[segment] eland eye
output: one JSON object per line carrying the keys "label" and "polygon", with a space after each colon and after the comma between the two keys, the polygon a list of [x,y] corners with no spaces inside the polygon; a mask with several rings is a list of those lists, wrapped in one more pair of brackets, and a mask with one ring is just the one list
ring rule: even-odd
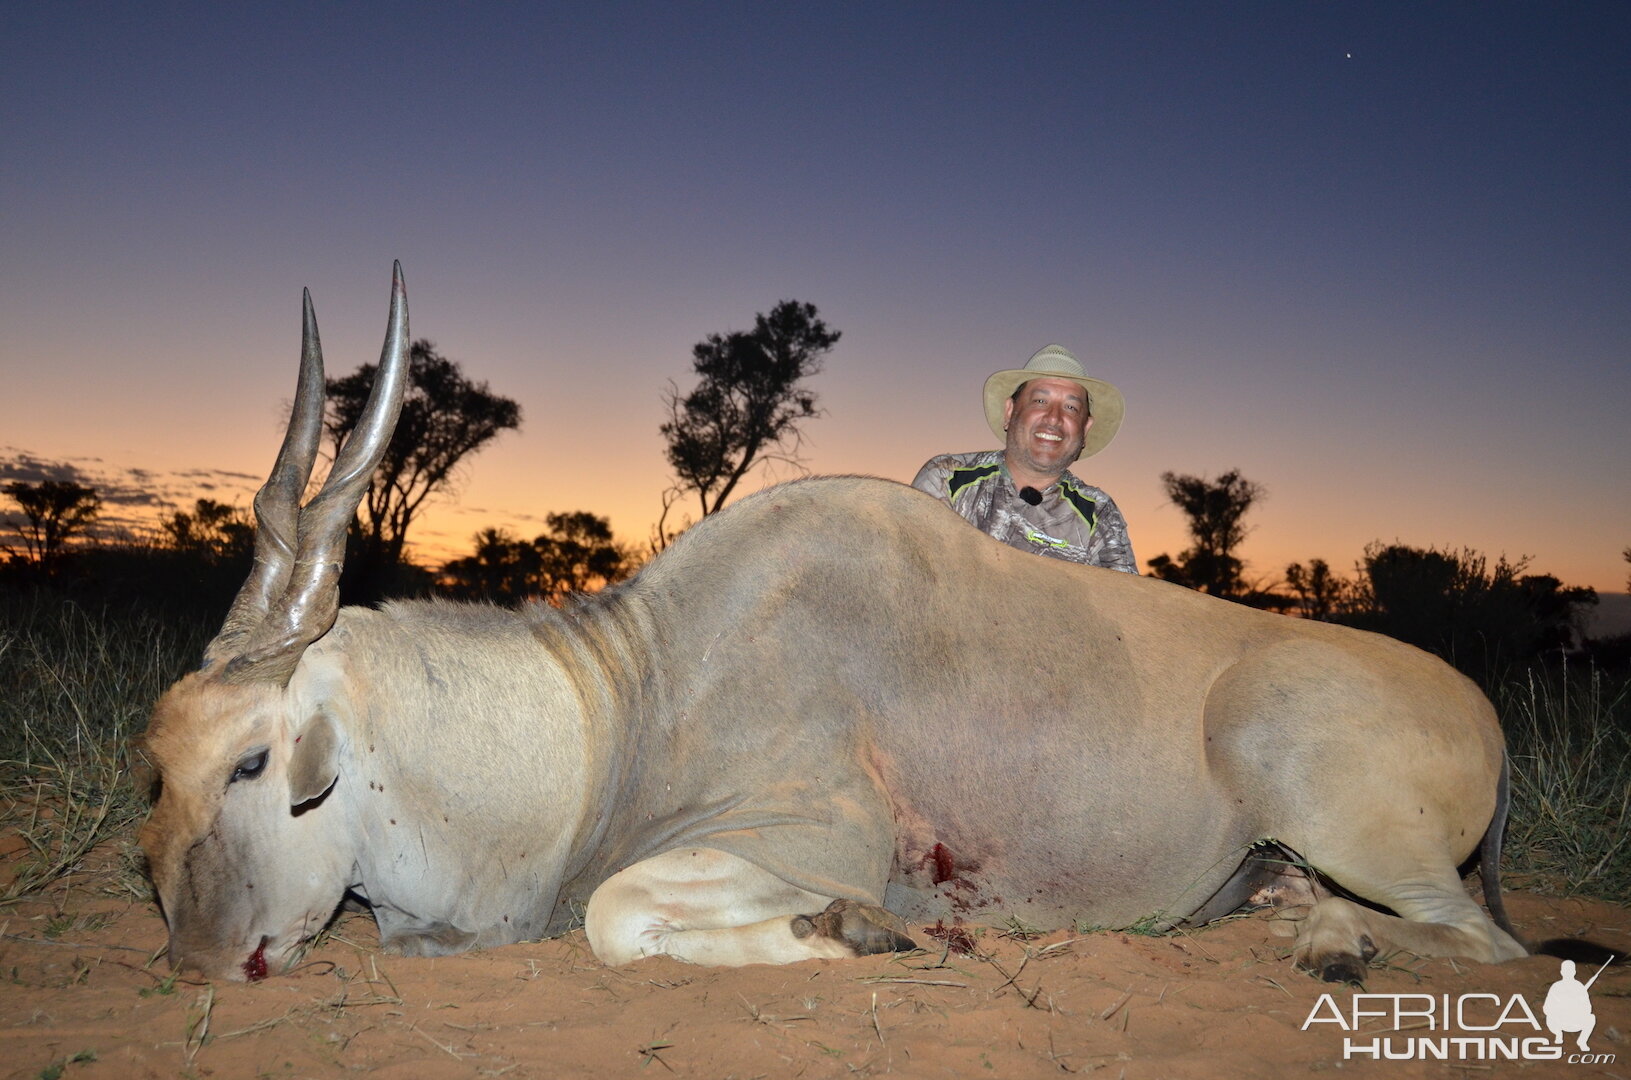
{"label": "eland eye", "polygon": [[264,770],[268,760],[269,751],[264,748],[247,755],[238,761],[231,775],[229,783],[257,778]]}

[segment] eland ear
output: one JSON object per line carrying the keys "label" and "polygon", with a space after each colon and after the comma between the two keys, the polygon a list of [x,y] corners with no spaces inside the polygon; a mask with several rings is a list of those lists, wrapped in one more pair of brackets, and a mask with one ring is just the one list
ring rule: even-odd
{"label": "eland ear", "polygon": [[332,718],[319,711],[296,739],[289,766],[290,804],[297,807],[319,797],[333,785],[338,774],[339,736]]}

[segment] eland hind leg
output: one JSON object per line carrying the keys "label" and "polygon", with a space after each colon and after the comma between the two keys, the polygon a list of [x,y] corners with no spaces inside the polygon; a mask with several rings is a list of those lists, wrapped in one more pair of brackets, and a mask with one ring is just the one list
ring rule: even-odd
{"label": "eland hind leg", "polygon": [[[1298,930],[1297,961],[1331,981],[1359,982],[1371,957],[1398,948],[1426,957],[1453,956],[1493,964],[1527,955],[1527,949],[1471,898],[1456,869],[1468,852],[1467,838],[1481,836],[1486,873],[1494,875],[1499,851],[1490,843],[1505,824],[1504,787],[1497,758],[1491,771],[1470,747],[1441,758],[1435,774],[1430,771],[1431,755],[1423,755],[1413,769],[1374,776],[1366,786],[1327,785],[1325,803],[1304,819],[1306,844],[1293,844],[1313,867],[1350,894],[1392,911],[1391,915],[1336,896],[1319,898]],[[1483,801],[1493,792],[1495,807]]]}
{"label": "eland hind leg", "polygon": [[1300,965],[1329,981],[1361,982],[1369,961],[1377,955],[1400,948],[1424,957],[1453,956],[1491,964],[1527,955],[1527,950],[1488,916],[1468,894],[1450,857],[1443,851],[1420,850],[1431,845],[1412,843],[1405,837],[1379,849],[1345,853],[1340,860],[1312,858],[1318,869],[1347,891],[1396,912],[1393,916],[1337,896],[1319,898],[1299,924],[1294,956]]}
{"label": "eland hind leg", "polygon": [[591,947],[601,960],[615,966],[648,956],[664,955],[709,966],[738,966],[757,963],[779,964],[814,958],[844,958],[916,948],[898,919],[880,907],[849,899],[826,897],[798,888],[738,856],[707,848],[682,848],[647,859],[613,875],[595,890],[587,906],[584,925]]}
{"label": "eland hind leg", "polygon": [[1254,833],[1277,840],[1346,892],[1397,913],[1390,916],[1340,897],[1318,898],[1298,928],[1297,960],[1329,980],[1359,981],[1370,958],[1388,949],[1493,962],[1524,956],[1526,951],[1467,895],[1455,868],[1495,817],[1503,739],[1492,707],[1470,682],[1437,659],[1385,638],[1310,627],[1305,636],[1259,649],[1219,675],[1206,698],[1207,761],[1219,781],[1236,792]]}

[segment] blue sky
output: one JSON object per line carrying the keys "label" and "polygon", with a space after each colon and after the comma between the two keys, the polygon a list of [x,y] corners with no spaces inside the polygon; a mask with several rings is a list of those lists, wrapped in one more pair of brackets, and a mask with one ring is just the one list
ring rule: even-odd
{"label": "blue sky", "polygon": [[457,493],[417,530],[426,553],[461,548],[481,525],[534,530],[546,512],[585,509],[610,516],[620,535],[643,540],[667,480],[658,428],[667,379],[686,384],[690,345],[791,297],[814,303],[844,337],[814,385],[828,414],[805,429],[810,468],[908,479],[929,455],[990,446],[978,403],[983,377],[1057,340],[1127,395],[1127,422],[1112,447],[1075,470],[1121,503],[1141,559],[1183,547],[1181,515],[1162,501],[1159,473],[1241,471],[1268,489],[1242,553],[1259,579],[1314,556],[1347,570],[1370,540],[1503,551],[1571,583],[1623,590],[1631,531],[1631,304],[1631,9],[1622,4],[1266,4],[380,5],[13,5],[0,15],[0,471],[29,460],[122,484],[133,470],[172,501],[191,500],[193,478],[259,476],[269,466],[294,378],[301,286],[311,286],[334,373],[377,357],[392,258],[408,273],[414,330],[524,407],[525,427],[471,462]]}

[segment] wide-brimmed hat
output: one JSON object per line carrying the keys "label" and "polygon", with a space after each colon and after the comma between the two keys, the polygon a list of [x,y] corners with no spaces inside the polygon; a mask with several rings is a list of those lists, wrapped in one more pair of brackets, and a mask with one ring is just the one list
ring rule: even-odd
{"label": "wide-brimmed hat", "polygon": [[1081,384],[1089,395],[1089,411],[1094,421],[1086,434],[1081,457],[1087,457],[1101,450],[1113,439],[1123,419],[1124,401],[1122,394],[1113,384],[1088,376],[1075,356],[1058,344],[1050,344],[1035,353],[1023,368],[998,371],[988,378],[984,387],[984,408],[990,428],[1000,441],[1007,442],[1004,427],[1004,403],[1022,383],[1041,377],[1063,378]]}

